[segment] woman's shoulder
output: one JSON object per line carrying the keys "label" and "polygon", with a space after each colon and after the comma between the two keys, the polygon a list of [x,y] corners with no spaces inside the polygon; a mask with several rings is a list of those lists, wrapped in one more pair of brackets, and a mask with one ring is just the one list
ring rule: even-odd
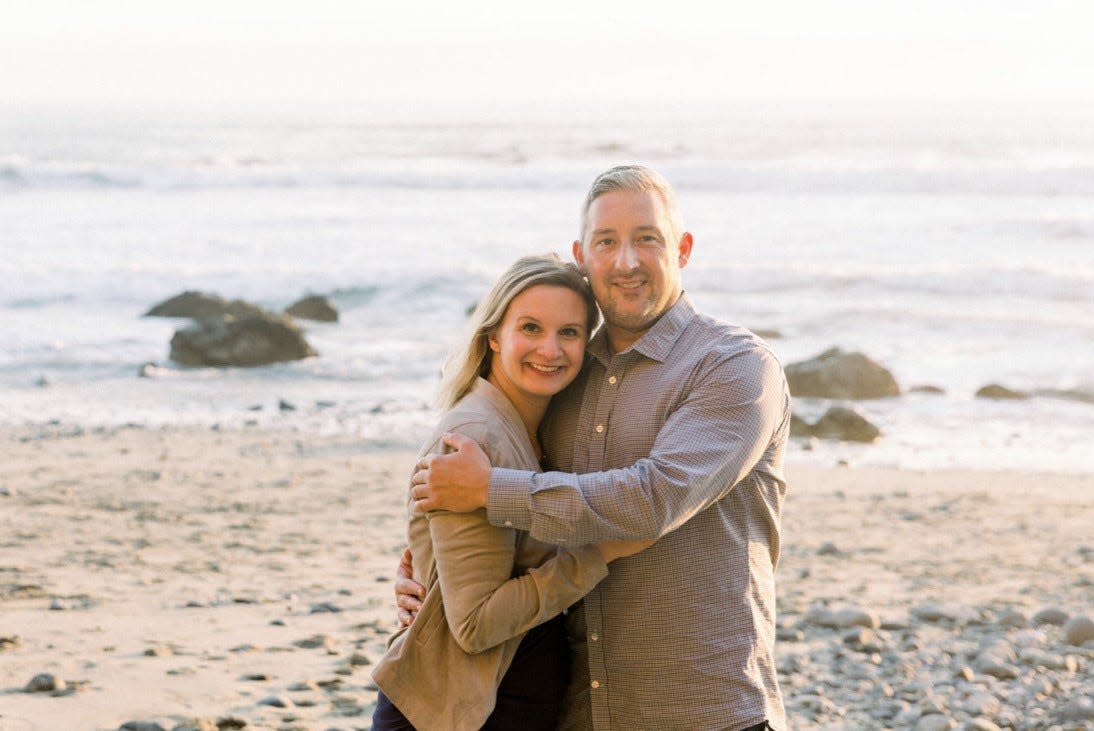
{"label": "woman's shoulder", "polygon": [[506,417],[497,410],[492,402],[473,391],[441,416],[422,454],[443,453],[446,449],[441,440],[446,433],[458,433],[475,441],[496,466],[509,465],[519,460],[520,446],[514,437],[513,430]]}

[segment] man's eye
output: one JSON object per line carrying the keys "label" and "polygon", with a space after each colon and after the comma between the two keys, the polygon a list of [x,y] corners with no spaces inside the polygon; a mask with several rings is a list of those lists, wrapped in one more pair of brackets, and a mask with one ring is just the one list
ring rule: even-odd
{"label": "man's eye", "polygon": [[612,245],[615,241],[611,239],[601,239],[594,242],[594,246],[602,248]]}

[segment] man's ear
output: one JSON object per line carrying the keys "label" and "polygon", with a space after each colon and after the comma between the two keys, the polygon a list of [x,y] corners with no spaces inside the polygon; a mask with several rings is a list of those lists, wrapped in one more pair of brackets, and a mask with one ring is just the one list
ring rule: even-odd
{"label": "man's ear", "polygon": [[685,267],[690,257],[693,245],[693,236],[688,232],[684,232],[680,239],[678,246],[679,256],[678,262],[680,268]]}
{"label": "man's ear", "polygon": [[582,274],[587,274],[587,272],[584,260],[583,245],[580,240],[574,240],[572,247],[572,253],[574,260]]}

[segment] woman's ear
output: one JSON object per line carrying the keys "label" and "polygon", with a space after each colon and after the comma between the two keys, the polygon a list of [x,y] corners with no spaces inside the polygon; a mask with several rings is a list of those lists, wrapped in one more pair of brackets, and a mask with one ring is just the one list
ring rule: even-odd
{"label": "woman's ear", "polygon": [[500,346],[498,342],[493,333],[487,333],[488,344],[490,348],[493,352],[500,352]]}

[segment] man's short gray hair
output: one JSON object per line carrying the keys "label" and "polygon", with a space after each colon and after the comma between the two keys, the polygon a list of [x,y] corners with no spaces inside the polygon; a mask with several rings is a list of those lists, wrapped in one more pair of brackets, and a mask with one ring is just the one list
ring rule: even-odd
{"label": "man's short gray hair", "polygon": [[685,229],[682,218],[679,211],[674,190],[665,178],[655,170],[641,165],[632,164],[616,166],[600,174],[593,182],[584,201],[581,216],[580,240],[584,243],[588,221],[588,212],[593,202],[603,194],[620,190],[638,192],[653,192],[659,196],[666,210],[672,230],[666,233],[672,240],[673,244],[677,244]]}

